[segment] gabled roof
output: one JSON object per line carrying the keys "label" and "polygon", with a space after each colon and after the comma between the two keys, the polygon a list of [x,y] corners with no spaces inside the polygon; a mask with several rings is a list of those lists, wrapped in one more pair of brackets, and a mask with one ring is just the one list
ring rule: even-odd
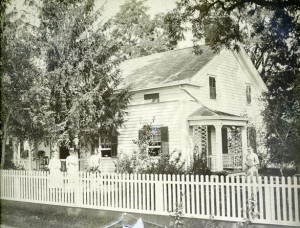
{"label": "gabled roof", "polygon": [[223,112],[210,109],[204,106],[200,108],[190,115],[189,117],[213,117],[211,116],[219,117],[223,116],[232,117],[239,117],[239,116],[228,113]]}
{"label": "gabled roof", "polygon": [[121,64],[122,77],[124,78],[119,88],[124,88],[130,85],[132,89],[146,88],[171,84],[179,84],[183,81],[189,80],[211,60],[217,55],[212,49],[202,44],[201,48],[204,52],[200,55],[196,55],[193,51],[193,47],[176,50],[164,52],[138,58],[127,60]]}

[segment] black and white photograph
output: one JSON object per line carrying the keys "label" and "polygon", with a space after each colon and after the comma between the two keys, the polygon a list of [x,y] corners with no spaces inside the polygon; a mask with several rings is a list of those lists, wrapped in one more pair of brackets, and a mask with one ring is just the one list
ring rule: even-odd
{"label": "black and white photograph", "polygon": [[289,228],[300,227],[300,0],[2,0],[0,4],[1,40],[1,109],[0,228],[240,228]]}

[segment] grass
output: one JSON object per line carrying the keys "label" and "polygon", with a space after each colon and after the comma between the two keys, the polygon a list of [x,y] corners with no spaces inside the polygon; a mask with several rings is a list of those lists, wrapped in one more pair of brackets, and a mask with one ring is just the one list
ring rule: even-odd
{"label": "grass", "polygon": [[85,227],[94,228],[104,227],[104,225],[109,224],[113,221],[119,218],[119,216],[115,215],[92,216],[84,215],[68,214],[66,210],[65,213],[46,210],[47,209],[42,209],[38,210],[19,207],[5,206],[6,207],[1,206],[1,228],[2,225],[14,227],[31,228],[39,227],[46,228],[74,228]]}

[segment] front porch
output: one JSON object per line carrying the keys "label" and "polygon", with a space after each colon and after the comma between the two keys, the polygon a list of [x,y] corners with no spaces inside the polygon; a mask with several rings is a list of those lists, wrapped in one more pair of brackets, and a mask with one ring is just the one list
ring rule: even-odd
{"label": "front porch", "polygon": [[247,118],[237,116],[226,113],[211,110],[205,107],[202,107],[194,113],[188,118],[190,136],[192,137],[193,147],[193,153],[206,159],[208,167],[213,171],[232,170],[236,171],[239,170],[244,170],[245,159],[247,152]]}

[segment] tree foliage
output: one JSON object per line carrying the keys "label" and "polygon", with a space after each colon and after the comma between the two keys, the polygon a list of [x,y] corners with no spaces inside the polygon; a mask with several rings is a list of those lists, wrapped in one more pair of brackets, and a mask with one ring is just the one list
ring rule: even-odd
{"label": "tree foliage", "polygon": [[57,0],[43,1],[40,10],[40,25],[37,42],[39,46],[41,55],[45,61],[44,75],[37,79],[37,84],[33,89],[38,94],[39,104],[31,110],[38,124],[48,130],[48,135],[62,144],[69,146],[74,146],[74,139],[78,138],[81,146],[97,141],[98,133],[105,137],[110,137],[117,134],[117,129],[123,124],[127,106],[130,97],[127,90],[116,91],[121,80],[121,76],[118,66],[120,62],[118,55],[118,46],[115,42],[108,39],[105,33],[106,25],[96,26],[101,12],[94,11],[94,1],[90,0],[82,1],[71,1],[65,2]]}
{"label": "tree foliage", "polygon": [[195,51],[202,53],[197,44],[204,41],[212,48],[217,51],[224,47],[231,49],[238,49],[241,44],[251,57],[253,63],[268,87],[268,91],[264,97],[267,104],[263,114],[267,130],[267,145],[271,153],[272,161],[280,163],[293,160],[299,153],[300,140],[299,115],[299,82],[300,52],[299,48],[300,40],[300,1],[293,1],[242,0],[210,0],[198,1],[180,0],[176,9],[167,16],[171,36],[176,37],[180,39],[185,28],[185,24],[190,23],[195,40]]}
{"label": "tree foliage", "polygon": [[122,53],[124,54],[124,58],[131,58],[148,55],[154,53],[166,51],[174,48],[175,45],[170,42],[168,36],[167,29],[167,25],[164,21],[164,14],[157,14],[152,20],[148,12],[149,8],[145,6],[145,0],[128,0],[120,7],[120,11],[110,20],[112,35],[112,39],[120,42]]}
{"label": "tree foliage", "polygon": [[33,57],[34,53],[32,40],[34,38],[29,31],[32,31],[31,26],[24,22],[24,15],[18,13],[14,10],[8,11],[10,12],[5,11],[1,20],[3,32],[1,38],[1,126],[1,166],[4,165],[6,154],[6,143],[9,136],[17,138],[19,140],[24,140],[38,135],[38,137],[43,133],[38,131],[32,123],[32,119],[28,112],[29,107],[31,103],[30,96],[30,89],[34,81],[35,77],[39,72],[34,63]]}
{"label": "tree foliage", "polygon": [[118,67],[120,62],[119,53],[119,46],[113,41],[107,38],[106,24],[98,25],[100,12],[94,10],[94,1],[90,0],[81,1],[77,0],[69,1],[53,0],[49,1],[28,1],[31,12],[38,12],[39,18],[39,24],[37,28],[18,16],[16,21],[7,17],[1,45],[2,100],[1,121],[7,124],[7,128],[2,127],[4,134],[16,137],[21,140],[28,139],[34,142],[49,141],[69,147],[75,145],[78,138],[80,147],[90,144],[97,144],[99,135],[110,138],[118,134],[117,129],[123,124],[130,95],[127,89],[117,89],[122,77]]}

